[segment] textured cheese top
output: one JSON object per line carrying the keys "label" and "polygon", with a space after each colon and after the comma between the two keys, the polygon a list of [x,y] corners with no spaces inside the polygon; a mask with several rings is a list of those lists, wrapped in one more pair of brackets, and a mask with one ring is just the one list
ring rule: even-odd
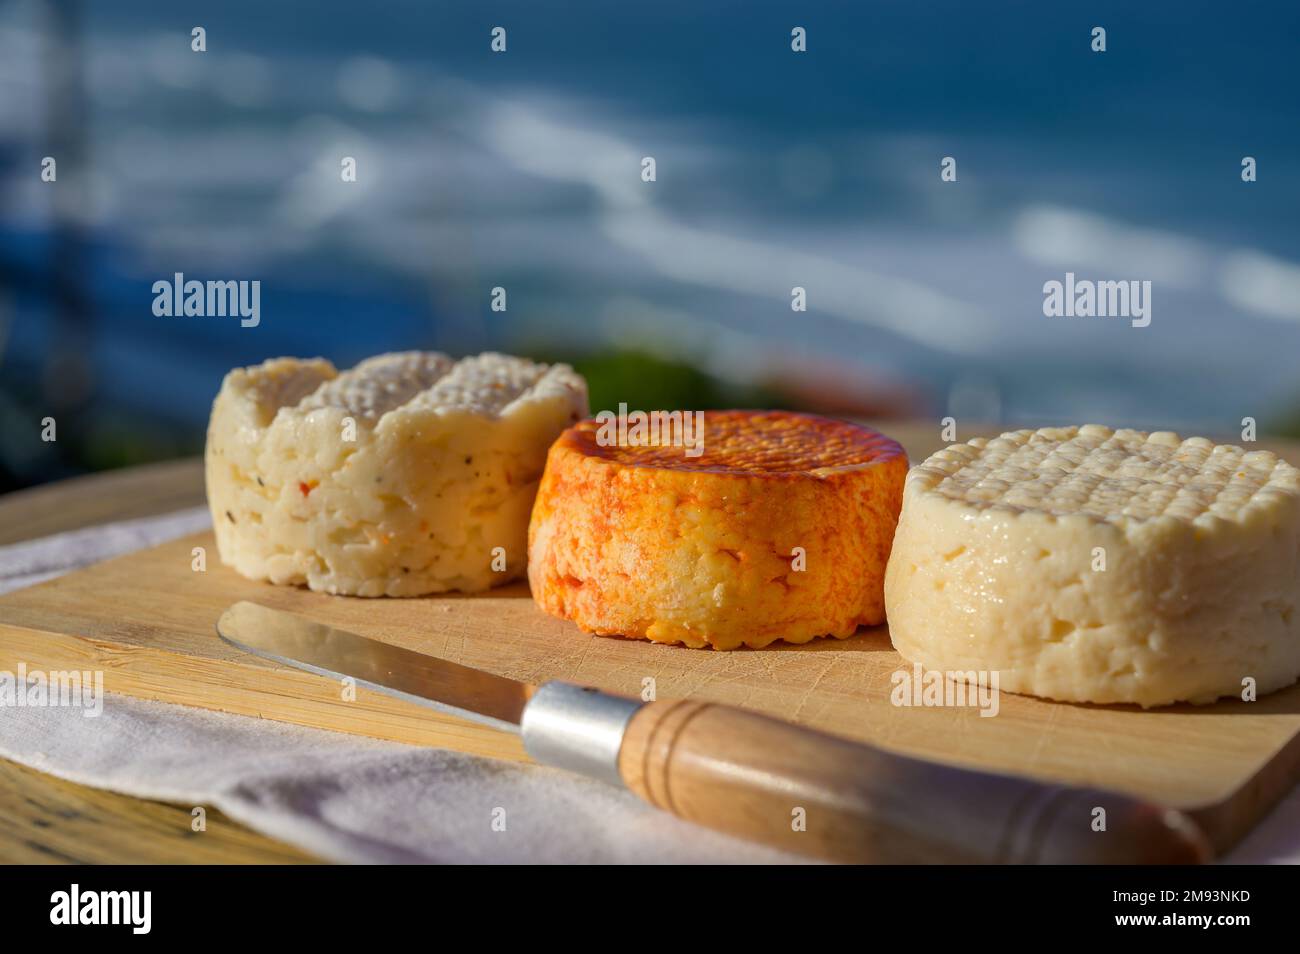
{"label": "textured cheese top", "polygon": [[453,367],[453,361],[444,354],[430,352],[406,352],[380,355],[366,360],[322,385],[298,406],[303,411],[326,407],[340,408],[357,417],[375,421],[388,411],[407,403],[411,398],[431,387]]}
{"label": "textured cheese top", "polygon": [[1189,523],[1205,519],[1241,520],[1250,510],[1267,507],[1280,496],[1300,497],[1300,471],[1268,451],[1251,451],[1198,438],[1183,440],[1171,432],[1115,431],[1100,425],[1009,432],[991,440],[981,439],[948,447],[932,456],[908,475],[908,492],[933,494],[983,510],[996,509],[1064,516],[1078,514],[1120,526],[1166,516]]}
{"label": "textured cheese top", "polygon": [[226,382],[232,390],[245,396],[252,411],[256,414],[258,426],[266,427],[281,407],[294,406],[338,373],[330,362],[319,358],[302,361],[292,358],[271,359],[259,366],[231,370]]}
{"label": "textured cheese top", "polygon": [[[600,421],[585,421],[564,433],[561,440],[585,455],[623,465],[676,470],[770,476],[787,476],[862,467],[904,455],[898,443],[867,427],[843,421],[783,411],[734,411],[704,411],[702,435],[695,432],[695,412],[674,412],[678,425],[685,424],[689,431],[677,425],[674,432],[702,442],[703,453],[689,457],[680,443],[602,443]],[[668,434],[669,426],[661,423],[659,433]]]}
{"label": "textured cheese top", "polygon": [[516,401],[552,396],[564,390],[582,386],[581,379],[566,365],[549,365],[533,363],[525,359],[490,352],[461,360],[443,377],[411,402],[412,409],[429,408],[458,409],[492,417],[505,415]]}
{"label": "textured cheese top", "polygon": [[437,352],[405,352],[381,355],[364,361],[340,374],[328,362],[318,359],[302,362],[287,358],[266,363],[248,378],[255,399],[271,416],[282,407],[301,414],[323,408],[338,408],[371,426],[392,410],[464,411],[492,418],[507,416],[513,403],[551,397],[566,391],[586,391],[582,381],[568,366],[539,364],[509,355],[487,353],[457,361]]}

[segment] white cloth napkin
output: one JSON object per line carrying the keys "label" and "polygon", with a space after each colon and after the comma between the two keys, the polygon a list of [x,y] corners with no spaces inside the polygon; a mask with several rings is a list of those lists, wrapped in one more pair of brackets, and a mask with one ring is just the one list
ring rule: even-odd
{"label": "white cloth napkin", "polygon": [[[558,771],[113,695],[106,697],[101,716],[88,719],[79,708],[29,707],[0,709],[0,756],[73,782],[139,797],[195,806],[213,806],[256,830],[324,858],[344,862],[657,863],[796,862],[802,859],[689,825],[645,805],[629,793]],[[94,528],[0,548],[0,593],[113,556],[201,530],[210,525],[206,508]],[[1233,862],[1300,862],[1300,789],[1289,796],[1226,860]]]}

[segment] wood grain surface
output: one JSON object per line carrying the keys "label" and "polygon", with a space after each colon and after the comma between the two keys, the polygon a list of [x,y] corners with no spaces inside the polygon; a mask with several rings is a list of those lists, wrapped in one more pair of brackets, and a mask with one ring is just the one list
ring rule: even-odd
{"label": "wood grain surface", "polygon": [[195,832],[192,827],[192,807],[139,800],[67,782],[0,759],[0,858],[10,864],[63,863],[152,863],[156,864],[309,863],[315,860],[295,848],[278,843],[232,821],[215,809],[207,807],[204,830]]}
{"label": "wood grain surface", "polygon": [[[977,707],[899,707],[890,702],[895,672],[912,669],[892,648],[885,626],[862,630],[848,640],[819,640],[800,646],[718,652],[591,636],[538,610],[521,582],[478,595],[382,600],[340,597],[246,580],[218,563],[212,534],[204,533],[122,557],[0,597],[0,669],[103,670],[105,689],[147,698],[509,759],[526,759],[519,738],[363,689],[348,699],[337,681],[279,666],[232,649],[215,635],[215,621],[228,605],[246,599],[425,653],[532,683],[558,678],[636,697],[653,678],[657,697],[729,703],[924,759],[1126,793],[1199,814],[1217,848],[1229,847],[1293,782],[1300,763],[1300,685],[1255,701],[1143,711],[1135,707],[1069,705],[1001,692],[996,717],[982,717]],[[211,555],[205,572],[193,570],[195,547]]]}
{"label": "wood grain surface", "polygon": [[77,478],[0,496],[0,545],[36,538],[70,530],[124,520],[162,514],[204,503],[202,460],[197,458],[174,461]]}
{"label": "wood grain surface", "polygon": [[[32,668],[103,668],[109,690],[509,758],[525,758],[515,738],[364,691],[347,703],[330,681],[241,656],[213,636],[214,619],[230,601],[248,599],[322,619],[419,650],[523,679],[566,678],[629,694],[640,694],[645,677],[654,678],[659,698],[692,698],[733,703],[924,758],[1124,791],[1192,810],[1221,850],[1232,843],[1294,782],[1300,762],[1300,688],[1276,694],[1252,705],[1228,703],[1208,708],[1183,707],[1146,713],[1122,707],[1069,706],[1002,693],[999,717],[982,719],[974,709],[900,709],[889,704],[890,674],[905,666],[889,645],[886,629],[864,630],[849,640],[722,654],[589,636],[537,612],[521,583],[482,596],[380,601],[339,598],[245,581],[220,565],[210,536],[202,535],[127,557],[0,598],[0,669],[25,661]],[[0,779],[0,804],[27,805],[31,820],[18,835],[0,829],[0,856],[18,857],[33,844],[54,846],[37,806],[58,801],[36,774],[8,767]],[[151,860],[184,852],[148,824],[137,839],[85,849],[85,860]],[[197,468],[177,466],[164,510],[201,501]],[[940,446],[937,427],[889,428],[916,460]],[[265,860],[275,844],[243,831],[249,840],[219,847],[226,860]],[[39,504],[41,532],[53,532],[59,487],[29,493]],[[71,787],[120,816],[131,816],[110,796]],[[207,572],[190,569],[194,546],[207,548]],[[1300,461],[1294,445],[1272,445],[1293,460]],[[187,812],[178,843],[190,841]],[[11,498],[0,498],[0,517],[8,513]],[[112,476],[118,489],[131,486],[121,474]],[[101,514],[123,513],[107,500]],[[165,816],[169,805],[140,810]],[[82,481],[73,495],[82,496],[90,485]]]}

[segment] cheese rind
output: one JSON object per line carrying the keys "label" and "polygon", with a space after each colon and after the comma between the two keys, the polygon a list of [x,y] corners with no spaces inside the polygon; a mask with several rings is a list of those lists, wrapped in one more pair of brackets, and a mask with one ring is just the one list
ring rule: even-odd
{"label": "cheese rind", "polygon": [[861,625],[883,622],[883,574],[900,502],[907,460],[898,444],[872,430],[849,423],[783,412],[706,411],[701,454],[690,457],[681,446],[602,445],[597,424],[589,420],[566,431],[551,449],[531,521],[529,537],[529,578],[534,598],[547,613],[573,621],[585,631],[702,648],[762,647],[780,639],[799,644],[824,635],[848,637]]}
{"label": "cheese rind", "polygon": [[1300,672],[1300,470],[1270,454],[1162,432],[1150,434],[1092,426],[1014,432],[950,446],[911,471],[885,583],[886,604],[893,644],[905,658],[928,669],[957,673],[997,670],[1002,689],[1066,701],[1156,706],[1179,702],[1207,703],[1224,696],[1241,696],[1249,678],[1260,694],[1291,685]]}
{"label": "cheese rind", "polygon": [[587,414],[585,382],[565,365],[548,366],[492,353],[457,361],[436,353],[411,352],[378,356],[340,374],[328,361],[281,358],[228,374],[214,403],[208,434],[205,465],[208,495],[221,559],[245,576],[283,584],[304,584],[318,591],[361,596],[408,596],[451,590],[478,591],[518,577],[525,571],[527,520],[550,442],[567,426]]}

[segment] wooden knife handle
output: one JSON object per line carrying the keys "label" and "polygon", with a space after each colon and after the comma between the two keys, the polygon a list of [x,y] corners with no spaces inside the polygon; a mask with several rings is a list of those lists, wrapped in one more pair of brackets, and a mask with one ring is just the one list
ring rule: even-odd
{"label": "wooden knife handle", "polygon": [[684,819],[805,854],[842,862],[1037,863],[1198,863],[1210,859],[1209,842],[1186,815],[1115,793],[1049,785],[1022,778],[982,773],[908,758],[739,709],[700,701],[652,702],[631,714],[618,755],[618,771],[627,786],[647,801]]}

